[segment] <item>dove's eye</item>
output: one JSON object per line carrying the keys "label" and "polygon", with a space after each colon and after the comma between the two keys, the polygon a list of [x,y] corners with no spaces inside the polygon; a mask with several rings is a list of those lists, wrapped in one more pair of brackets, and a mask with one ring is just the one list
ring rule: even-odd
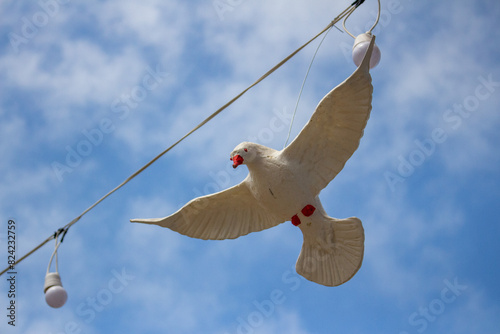
{"label": "dove's eye", "polygon": [[244,151],[247,152],[247,149],[245,147]]}

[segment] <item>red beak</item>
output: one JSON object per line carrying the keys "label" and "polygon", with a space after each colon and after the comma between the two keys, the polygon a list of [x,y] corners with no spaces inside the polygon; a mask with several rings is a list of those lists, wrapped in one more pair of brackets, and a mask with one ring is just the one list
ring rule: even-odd
{"label": "red beak", "polygon": [[236,155],[231,159],[233,162],[233,168],[235,168],[243,163],[244,159],[240,155]]}

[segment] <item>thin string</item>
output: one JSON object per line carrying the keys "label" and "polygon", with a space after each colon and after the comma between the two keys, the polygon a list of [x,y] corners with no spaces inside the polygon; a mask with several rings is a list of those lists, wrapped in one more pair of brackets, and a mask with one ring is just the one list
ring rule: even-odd
{"label": "thin string", "polygon": [[[348,34],[353,38],[356,39],[356,36],[349,32],[345,24],[347,20],[350,16],[355,10],[356,8],[364,2],[364,0],[360,2],[356,1],[351,5],[355,5],[355,7],[350,9],[349,12],[343,21],[343,28],[346,32]],[[381,13],[381,4],[380,0],[378,0],[378,12],[376,20],[372,27],[369,29],[367,33],[371,34],[374,28],[375,28],[379,21]]]}
{"label": "thin string", "polygon": [[62,236],[60,241],[58,237],[61,231],[60,229],[58,232],[56,232],[54,237],[55,241],[55,247],[54,251],[51,256],[47,269],[47,273],[49,273],[52,262],[55,256],[55,272],[58,272],[58,255],[57,251],[62,242],[63,237]]}
{"label": "thin string", "polygon": [[312,58],[301,86],[297,100],[292,117],[289,128],[288,132],[284,146],[284,149],[287,145],[289,140],[293,125],[296,114],[301,96],[303,91],[304,86],[313,63],[318,52],[323,42],[328,34],[332,28],[331,26],[326,33],[324,35],[317,47],[314,53]]}
{"label": "thin string", "polygon": [[[284,149],[287,146],[290,136],[292,128],[296,114],[298,106],[303,90],[306,81],[312,65],[316,56],[316,55],[324,40],[330,31],[331,27],[325,34],[321,40],[314,54],[307,70],[306,74],[299,92],[298,98],[295,107],[292,117],[286,140],[284,145]],[[348,34],[355,39],[356,37],[348,31],[345,25],[346,21],[350,16],[365,0],[357,0],[352,3],[350,8],[346,9],[341,15],[345,15],[343,22],[343,27],[347,34]],[[380,18],[381,10],[381,5],[380,0],[378,0],[378,14],[375,22],[371,28],[369,29],[368,33],[372,34],[371,33],[378,23]],[[343,31],[339,29],[334,25],[338,30],[342,32]]]}
{"label": "thin string", "polygon": [[[68,229],[82,218],[86,214],[108,197],[126,184],[138,175],[164,155],[193,133],[211,120],[238,99],[249,90],[266,78],[299,52],[322,34],[328,30],[343,18],[348,13],[355,8],[354,3],[347,8],[333,20],[320,32],[311,39],[272,68],[252,84],[231,100],[218,109],[172,145],[159,154],[117,186],[84,211],[77,217],[60,229],[64,234],[67,233]],[[50,236],[37,246],[15,262],[16,265],[39,249],[48,242],[53,239],[57,239],[57,234],[55,234]],[[10,266],[1,272],[0,271],[0,276],[9,270]]]}
{"label": "thin string", "polygon": [[346,32],[348,34],[355,39],[357,37],[355,36],[351,33],[347,29],[345,24],[347,20],[350,16],[355,10],[357,8],[354,8],[350,10],[348,14],[344,19],[343,24],[343,28]]}
{"label": "thin string", "polygon": [[376,20],[374,24],[368,32],[369,33],[371,34],[374,28],[375,28],[379,21],[381,13],[381,4],[380,0],[378,0],[378,12]]}

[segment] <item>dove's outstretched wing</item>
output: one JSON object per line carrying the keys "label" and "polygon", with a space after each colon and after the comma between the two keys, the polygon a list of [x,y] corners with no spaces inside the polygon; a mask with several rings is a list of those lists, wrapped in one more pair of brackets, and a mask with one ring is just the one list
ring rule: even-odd
{"label": "dove's outstretched wing", "polygon": [[276,218],[257,202],[247,186],[247,179],[239,184],[226,190],[213,194],[197,198],[189,202],[183,207],[175,213],[165,218],[147,219],[134,219],[130,221],[149,224],[155,224],[175,231],[193,238],[218,240],[227,239],[233,239],[247,234],[253,232],[260,231],[277,225],[283,222]]}
{"label": "dove's outstretched wing", "polygon": [[369,62],[375,38],[373,36],[370,45],[361,64],[350,77],[327,94],[318,105],[310,120],[291,144],[282,151],[283,157],[297,165],[310,179],[311,190],[317,195],[342,169],[347,161],[358,147],[370,114],[373,88],[371,84],[371,77],[369,71]]}

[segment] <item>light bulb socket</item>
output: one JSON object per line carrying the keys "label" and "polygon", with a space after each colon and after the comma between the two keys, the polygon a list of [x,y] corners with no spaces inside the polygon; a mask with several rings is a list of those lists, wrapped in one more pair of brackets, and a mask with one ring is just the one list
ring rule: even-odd
{"label": "light bulb socket", "polygon": [[354,42],[353,49],[359,44],[363,42],[370,42],[373,37],[373,36],[370,32],[366,32],[366,33],[361,34],[356,37]]}
{"label": "light bulb socket", "polygon": [[44,294],[50,287],[57,286],[61,286],[62,288],[62,284],[60,276],[58,272],[50,272],[52,273],[47,273],[45,277],[44,290]]}

